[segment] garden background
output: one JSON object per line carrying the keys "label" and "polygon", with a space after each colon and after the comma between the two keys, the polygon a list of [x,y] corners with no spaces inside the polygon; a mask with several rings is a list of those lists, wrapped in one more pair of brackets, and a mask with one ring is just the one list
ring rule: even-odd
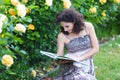
{"label": "garden background", "polygon": [[[95,67],[98,80],[119,80],[120,78],[120,74],[117,75],[119,76],[112,75],[120,72],[116,72],[120,69],[119,63],[117,62],[118,58],[115,58],[119,56],[118,53],[119,53],[120,41],[119,37],[120,31],[120,0],[18,0],[0,0],[0,62],[1,60],[0,67],[0,79],[3,80],[32,80],[37,76],[41,76],[49,72],[53,69],[53,66],[51,66],[51,59],[40,54],[40,50],[48,51],[52,52],[56,52],[57,48],[56,43],[56,39],[58,34],[60,30],[59,28],[60,26],[59,24],[55,24],[55,15],[62,10],[66,8],[74,8],[79,12],[83,14],[86,21],[92,22],[95,28],[96,32],[98,38],[100,43],[102,43],[107,40],[112,39],[109,37],[113,37],[111,43],[111,41],[104,45],[100,48],[100,52],[95,57],[95,65],[97,65],[97,67]],[[108,57],[107,53],[117,53],[111,55],[113,56],[109,57]],[[109,74],[107,74],[112,68],[113,72]],[[113,61],[114,65],[111,65],[114,58],[117,61]]]}

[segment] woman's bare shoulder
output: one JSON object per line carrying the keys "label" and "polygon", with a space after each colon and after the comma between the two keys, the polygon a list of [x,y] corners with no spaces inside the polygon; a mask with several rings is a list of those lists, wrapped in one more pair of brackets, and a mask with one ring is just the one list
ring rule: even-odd
{"label": "woman's bare shoulder", "polygon": [[90,22],[85,22],[85,27],[88,28],[93,28],[93,24]]}
{"label": "woman's bare shoulder", "polygon": [[61,31],[58,35],[58,37],[63,37],[64,35]]}
{"label": "woman's bare shoulder", "polygon": [[85,22],[85,25],[86,29],[90,30],[93,29],[94,29],[94,27],[92,23],[90,22]]}
{"label": "woman's bare shoulder", "polygon": [[85,26],[88,33],[88,34],[95,29],[94,28],[94,27],[92,23],[90,22],[85,22]]}
{"label": "woman's bare shoulder", "polygon": [[58,34],[58,38],[63,39],[65,38],[65,34],[61,32]]}

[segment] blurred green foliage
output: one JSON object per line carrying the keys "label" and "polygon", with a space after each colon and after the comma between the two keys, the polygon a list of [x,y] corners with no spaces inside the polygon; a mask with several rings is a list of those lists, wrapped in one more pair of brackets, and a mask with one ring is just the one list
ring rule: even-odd
{"label": "blurred green foliage", "polygon": [[[32,69],[34,69],[39,66],[42,71],[43,68],[47,68],[50,64],[52,60],[44,56],[40,55],[40,50],[48,51],[52,52],[56,52],[57,48],[56,44],[57,44],[56,40],[57,36],[60,31],[59,26],[59,24],[55,24],[55,15],[59,12],[64,9],[62,0],[53,0],[53,4],[49,7],[50,6],[45,5],[45,0],[30,0],[26,3],[22,2],[25,0],[20,0],[29,10],[25,17],[22,18],[16,15],[14,17],[9,14],[9,10],[10,8],[14,9],[16,14],[17,14],[17,10],[15,6],[13,6],[10,2],[10,0],[0,0],[0,13],[4,14],[6,15],[8,19],[7,23],[3,25],[2,29],[2,33],[0,33],[0,60],[1,60],[3,55],[7,54],[11,55],[14,59],[14,64],[9,68],[11,69],[6,69],[6,67],[0,63],[0,79],[10,80],[15,79],[33,79],[30,73]],[[98,0],[71,0],[72,5],[71,8],[75,8],[78,11],[84,15],[86,21],[92,22],[96,30],[97,35],[99,39],[119,34],[120,32],[119,25],[120,27],[119,19],[120,21],[120,3],[116,3],[112,0],[107,1],[105,4],[101,4]],[[25,33],[19,32],[14,30],[14,28],[17,23],[21,23],[26,27],[26,31]],[[36,27],[35,28],[34,30],[29,30],[28,28],[28,24],[32,24]],[[89,9],[93,7],[97,8],[96,9],[96,13],[90,13]],[[104,10],[106,15],[107,16],[102,16],[101,14]]]}

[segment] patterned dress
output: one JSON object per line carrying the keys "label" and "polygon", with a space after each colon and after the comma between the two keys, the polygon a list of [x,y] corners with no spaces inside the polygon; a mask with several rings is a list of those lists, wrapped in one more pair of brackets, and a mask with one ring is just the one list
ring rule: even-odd
{"label": "patterned dress", "polygon": [[[63,64],[60,66],[60,70],[59,74],[55,77],[54,76],[54,80],[97,80],[94,73],[94,66],[92,56],[91,58],[84,60],[80,62],[76,62]],[[91,48],[91,43],[89,35],[86,34],[84,37],[81,37],[75,38],[71,40],[70,41],[67,45],[66,43],[66,47],[68,52],[66,55],[68,54],[72,54],[78,56],[80,56],[87,53]]]}

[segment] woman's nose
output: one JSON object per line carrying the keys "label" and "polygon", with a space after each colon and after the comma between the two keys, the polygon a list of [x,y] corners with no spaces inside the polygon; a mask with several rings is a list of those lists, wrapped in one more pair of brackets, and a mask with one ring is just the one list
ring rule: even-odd
{"label": "woman's nose", "polygon": [[64,30],[65,31],[67,31],[66,27]]}

